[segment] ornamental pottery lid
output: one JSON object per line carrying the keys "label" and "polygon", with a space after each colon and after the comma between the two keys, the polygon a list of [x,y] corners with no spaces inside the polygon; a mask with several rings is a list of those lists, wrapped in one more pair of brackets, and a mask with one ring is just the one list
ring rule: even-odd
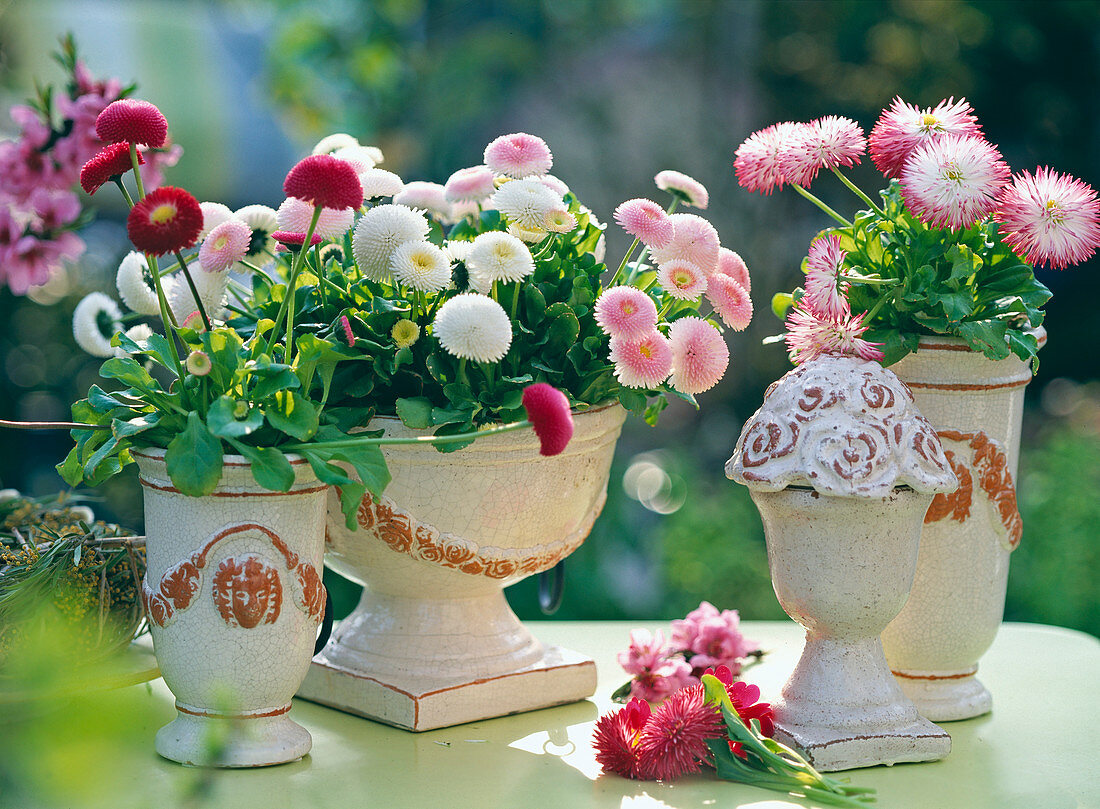
{"label": "ornamental pottery lid", "polygon": [[761,406],[745,425],[725,469],[727,477],[759,491],[778,491],[789,486],[808,486],[823,494],[842,497],[880,497],[903,485],[921,493],[950,493],[959,486],[932,425],[919,413],[909,388],[892,372],[875,362],[849,356],[823,356],[798,366],[769,387]]}

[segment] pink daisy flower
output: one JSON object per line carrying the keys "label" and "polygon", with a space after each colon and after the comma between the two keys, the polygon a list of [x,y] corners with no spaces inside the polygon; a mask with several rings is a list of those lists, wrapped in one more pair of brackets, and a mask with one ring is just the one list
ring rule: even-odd
{"label": "pink daisy flower", "polygon": [[900,180],[903,195],[907,208],[924,223],[934,227],[945,227],[955,230],[969,227],[995,210],[997,197],[1009,179],[1010,171],[997,149],[979,136],[965,135],[946,135],[921,146],[912,153],[902,169]]}
{"label": "pink daisy flower", "polygon": [[656,175],[654,179],[655,183],[659,189],[666,191],[686,204],[701,209],[707,208],[709,201],[709,193],[702,183],[687,175],[673,170],[663,170]]}
{"label": "pink daisy flower", "polygon": [[495,192],[495,176],[492,170],[483,165],[461,169],[453,173],[446,182],[444,186],[444,196],[447,201],[452,202],[466,201],[479,202],[488,198]]}
{"label": "pink daisy flower", "polygon": [[215,227],[204,239],[199,251],[199,263],[205,272],[222,272],[245,257],[251,245],[252,229],[241,220],[232,218]]}
{"label": "pink daisy flower", "polygon": [[689,261],[681,259],[673,259],[660,265],[657,274],[657,280],[660,286],[673,297],[679,300],[696,301],[708,288],[708,280],[706,275],[694,264]]}
{"label": "pink daisy flower", "polygon": [[[80,172],[79,179],[80,185],[87,194],[92,195],[105,183],[114,180],[129,171],[133,169],[129,148],[129,143],[125,142],[111,143],[85,163]],[[144,164],[145,161],[139,151],[138,156],[139,165]]]}
{"label": "pink daisy flower", "polygon": [[1003,239],[1016,253],[1032,264],[1041,264],[1060,269],[1085,261],[1100,247],[1100,203],[1095,192],[1089,185],[1071,176],[1055,172],[1044,166],[1037,168],[1034,175],[1024,171],[1002,190],[993,218],[999,222]]}
{"label": "pink daisy flower", "polygon": [[438,183],[423,181],[412,181],[404,184],[403,189],[393,196],[393,202],[417,209],[423,210],[439,219],[446,219],[450,217],[452,206],[445,196],[445,187]]}
{"label": "pink daisy flower", "polygon": [[309,155],[297,163],[288,173],[284,181],[283,189],[287,196],[301,199],[315,206],[338,209],[359,208],[363,199],[363,189],[356,170],[351,163],[327,154]]}
{"label": "pink daisy flower", "polygon": [[716,327],[707,321],[697,317],[684,317],[671,324],[669,334],[673,355],[670,383],[675,389],[688,394],[698,394],[710,389],[720,381],[728,365],[729,357],[728,347]]}
{"label": "pink daisy flower", "polygon": [[526,133],[515,133],[498,137],[488,144],[484,153],[484,164],[495,173],[518,179],[526,178],[532,175],[543,175],[549,172],[553,162],[552,153],[543,139]]}
{"label": "pink daisy flower", "polygon": [[[295,197],[288,197],[280,206],[275,215],[279,231],[284,231],[304,233],[312,220],[314,208],[310,203]],[[328,208],[322,209],[313,233],[325,239],[339,239],[350,229],[354,221],[355,211],[351,207],[342,209]]]}
{"label": "pink daisy flower", "polygon": [[655,304],[651,298],[642,291],[630,286],[615,286],[604,291],[597,300],[594,309],[595,319],[602,330],[611,337],[627,340],[641,340],[655,330],[658,316]]}
{"label": "pink daisy flower", "polygon": [[551,456],[559,454],[566,448],[574,433],[574,423],[568,399],[561,391],[546,383],[536,383],[525,387],[522,396],[522,403],[534,430],[540,441],[540,455]]}
{"label": "pink daisy flower", "polygon": [[810,246],[807,261],[807,270],[803,300],[810,311],[822,318],[842,321],[850,315],[850,304],[845,296],[849,285],[841,277],[846,253],[840,247],[841,239],[836,234],[814,239]]}
{"label": "pink daisy flower", "polygon": [[638,198],[622,202],[614,212],[615,221],[629,234],[635,237],[651,249],[665,247],[673,236],[674,227],[665,210],[657,203],[647,199]]}
{"label": "pink daisy flower", "polygon": [[862,359],[880,361],[883,357],[879,343],[871,343],[861,338],[867,327],[862,323],[865,313],[839,321],[822,318],[798,305],[791,309],[786,322],[786,332],[784,336],[791,362],[797,365],[824,355],[857,356]]}
{"label": "pink daisy flower", "polygon": [[739,185],[752,192],[760,192],[767,195],[776,189],[782,188],[787,181],[783,176],[780,165],[782,157],[799,125],[792,122],[780,122],[754,133],[736,149],[734,166]]}
{"label": "pink daisy flower", "polygon": [[598,720],[594,728],[593,743],[595,750],[595,757],[605,773],[615,773],[624,777],[636,778],[636,750],[640,734],[651,715],[650,705],[644,700],[639,698],[632,698],[624,708],[613,714],[606,715]]}
{"label": "pink daisy flower", "polygon": [[[282,249],[289,249],[298,248],[305,244],[305,238],[306,234],[303,232],[298,232],[277,230],[272,232],[271,236],[278,244]],[[311,235],[310,246],[315,246],[321,243],[323,239],[319,234],[315,233]]]}
{"label": "pink daisy flower", "polygon": [[728,276],[739,283],[746,293],[751,291],[751,281],[748,268],[746,264],[739,254],[727,248],[721,247],[719,253],[718,272]]}
{"label": "pink daisy flower", "polygon": [[717,271],[719,258],[720,244],[718,233],[708,221],[696,215],[690,214],[674,214],[668,217],[674,228],[672,239],[663,247],[651,250],[652,255],[657,264],[661,265],[676,259],[681,259],[696,265],[707,277]]}
{"label": "pink daisy flower", "polygon": [[891,107],[884,111],[872,129],[869,139],[869,149],[872,160],[878,169],[887,177],[898,177],[909,155],[920,145],[948,134],[981,136],[981,129],[971,107],[963,98],[956,103],[953,98],[943,101],[933,109],[929,108],[921,110],[904,102],[900,97],[896,97]]}
{"label": "pink daisy flower", "polygon": [[639,738],[637,750],[637,772],[639,778],[647,780],[670,780],[685,774],[700,772],[702,763],[712,758],[706,740],[725,736],[722,720],[713,706],[706,703],[702,685],[695,685],[673,694],[650,716]]}
{"label": "pink daisy flower", "polygon": [[749,295],[742,285],[728,275],[717,273],[709,279],[706,294],[707,299],[725,324],[736,331],[743,331],[750,324],[753,314],[753,306]]}
{"label": "pink daisy flower", "polygon": [[609,358],[615,365],[615,376],[624,387],[641,389],[654,389],[668,377],[671,371],[672,351],[669,340],[655,330],[641,340],[611,339]]}
{"label": "pink daisy flower", "polygon": [[826,116],[808,124],[799,124],[793,132],[788,144],[781,152],[779,158],[780,172],[787,181],[804,187],[809,186],[820,170],[829,170],[842,166],[852,166],[858,164],[861,156],[866,150],[866,141],[862,129],[852,120],[838,116]]}
{"label": "pink daisy flower", "polygon": [[163,146],[167,138],[168,125],[164,116],[156,106],[147,101],[131,98],[115,100],[106,106],[98,115],[95,122],[96,136],[105,143],[127,142],[158,148]]}

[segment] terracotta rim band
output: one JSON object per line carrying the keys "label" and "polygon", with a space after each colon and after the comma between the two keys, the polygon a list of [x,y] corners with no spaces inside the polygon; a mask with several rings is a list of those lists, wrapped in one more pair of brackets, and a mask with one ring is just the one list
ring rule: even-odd
{"label": "terracotta rim band", "polygon": [[[150,455],[135,449],[131,449],[131,454],[155,461],[159,461],[163,462],[163,456]],[[223,460],[223,466],[238,468],[246,468],[251,466],[251,463],[245,462],[227,461]],[[302,465],[308,462],[306,458],[299,457],[292,460],[288,459],[290,465]]]}
{"label": "terracotta rim band", "polygon": [[175,706],[180,713],[203,718],[221,718],[244,719],[269,718],[283,715],[289,712],[292,706],[288,704],[283,707],[261,712],[251,713],[239,713],[212,711],[206,711],[184,706],[177,702]]}
{"label": "terracotta rim band", "polygon": [[897,677],[914,680],[922,680],[933,681],[963,679],[973,677],[977,672],[977,666],[972,670],[965,673],[946,675],[937,675],[933,674],[927,675],[923,675],[911,674],[896,670],[892,670],[892,674]]}
{"label": "terracotta rim band", "polygon": [[910,381],[906,383],[911,388],[950,391],[985,391],[1016,388],[1025,386],[1031,382],[1031,376],[1026,379],[1007,383],[995,384],[940,383],[926,383]]}
{"label": "terracotta rim band", "polygon": [[[283,492],[272,491],[250,492],[213,492],[205,496],[218,497],[237,497],[241,498],[256,497],[282,497],[307,494],[324,491],[328,488],[327,484],[320,486]],[[164,486],[153,483],[139,476],[140,485],[159,491],[173,493],[182,493],[178,489],[172,486]]]}

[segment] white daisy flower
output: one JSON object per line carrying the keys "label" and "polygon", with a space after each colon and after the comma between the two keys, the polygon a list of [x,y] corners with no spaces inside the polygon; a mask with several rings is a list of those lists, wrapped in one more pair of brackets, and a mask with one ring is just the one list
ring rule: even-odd
{"label": "white daisy flower", "polygon": [[567,233],[572,231],[576,228],[578,223],[576,217],[567,211],[563,210],[554,210],[547,214],[544,226],[547,230],[557,233]]}
{"label": "white daisy flower", "polygon": [[[125,335],[136,342],[146,340],[154,333],[152,329],[149,325],[143,323],[139,323],[126,330]],[[120,347],[114,349],[115,356],[122,358],[130,356],[130,354]]]}
{"label": "white daisy flower", "polygon": [[[224,304],[229,277],[229,272],[204,272],[197,261],[188,266],[206,314],[211,320],[218,319]],[[171,289],[165,291],[169,306],[178,323],[182,324],[187,317],[199,309],[186,278],[181,271],[171,276]]]}
{"label": "white daisy flower", "polygon": [[215,202],[202,202],[200,205],[203,215],[203,226],[198,238],[200,242],[216,227],[234,216],[233,211],[227,206],[221,203]]}
{"label": "white daisy flower", "polygon": [[129,309],[143,315],[160,315],[159,303],[145,256],[133,250],[121,262],[116,275],[116,285],[121,299]]}
{"label": "white daisy flower", "polygon": [[[264,266],[271,262],[276,248],[276,242],[270,235],[279,229],[277,212],[268,206],[256,204],[246,206],[236,211],[234,215],[246,223],[252,230],[251,244],[244,260],[255,266]],[[237,262],[230,270],[234,272],[247,274],[253,272],[242,263]]]}
{"label": "white daisy flower", "polygon": [[352,146],[348,146],[338,149],[331,153],[331,156],[349,163],[354,167],[357,173],[362,173],[375,167],[376,162],[373,158],[373,153],[365,147],[356,145]]}
{"label": "white daisy flower", "polygon": [[[305,234],[314,214],[314,206],[306,201],[293,197],[288,197],[280,206],[277,212],[278,230]],[[340,239],[351,227],[354,221],[355,212],[352,208],[340,209],[323,207],[314,230],[314,234],[328,240]]]}
{"label": "white daisy flower", "polygon": [[342,133],[334,133],[323,138],[313,147],[312,154],[329,154],[343,148],[352,147],[357,147],[360,145],[357,139],[348,134]]}
{"label": "white daisy flower", "polygon": [[465,262],[473,245],[471,241],[457,240],[445,242],[443,248],[453,261],[458,261]]}
{"label": "white daisy flower", "polygon": [[353,254],[360,270],[369,280],[380,283],[390,278],[390,263],[395,250],[402,244],[409,241],[418,242],[426,241],[429,231],[429,223],[423,215],[406,206],[398,204],[386,204],[368,210],[361,218],[355,229],[352,245]]}
{"label": "white daisy flower", "polygon": [[393,202],[422,210],[438,219],[448,219],[451,215],[452,204],[444,197],[444,186],[438,183],[419,181],[406,182],[403,189],[393,197]]}
{"label": "white daisy flower", "polygon": [[382,151],[379,147],[367,145],[361,147],[365,150],[365,154],[376,164],[380,164],[384,162],[384,156]]}
{"label": "white daisy flower", "polygon": [[564,205],[560,196],[535,179],[511,180],[502,186],[491,196],[490,205],[499,211],[511,222],[527,229],[536,229],[543,228],[547,215],[553,211],[563,209]]}
{"label": "white daisy flower", "polygon": [[433,333],[445,351],[457,357],[482,362],[499,362],[506,354],[512,341],[512,324],[502,306],[491,298],[474,293],[462,293],[445,302],[437,312],[433,325]]}
{"label": "white daisy flower", "polygon": [[470,287],[486,295],[494,281],[510,282],[519,281],[534,273],[534,259],[528,247],[518,238],[511,234],[498,231],[489,231],[476,237],[465,260],[469,276]]}
{"label": "white daisy flower", "polygon": [[394,276],[398,281],[417,290],[428,292],[438,292],[451,284],[451,262],[444,250],[428,241],[409,242],[399,245],[394,252],[391,261],[391,269]]}
{"label": "white daisy flower", "polygon": [[111,340],[115,333],[122,330],[121,313],[115,301],[101,292],[92,292],[83,298],[75,308],[73,316],[73,332],[76,343],[89,354],[99,357],[112,357],[115,348],[111,346]]}
{"label": "white daisy flower", "polygon": [[528,244],[536,244],[542,241],[547,235],[547,231],[543,229],[528,229],[515,224],[509,224],[507,232],[524,242]]}
{"label": "white daisy flower", "polygon": [[384,197],[391,197],[401,192],[405,185],[397,174],[383,169],[371,168],[359,174],[360,181],[363,187],[364,199],[369,200]]}

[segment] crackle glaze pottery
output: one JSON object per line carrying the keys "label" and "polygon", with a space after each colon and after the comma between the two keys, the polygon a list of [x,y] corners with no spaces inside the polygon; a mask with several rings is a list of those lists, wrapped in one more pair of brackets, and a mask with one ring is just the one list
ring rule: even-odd
{"label": "crackle glaze pottery", "polygon": [[200,498],[185,496],[174,487],[166,471],[163,449],[134,450],[144,494],[147,543],[147,568],[143,584],[143,595],[157,658],[164,680],[176,697],[177,718],[156,733],[156,751],[179,763],[228,767],[257,767],[297,760],[310,751],[312,741],[308,732],[289,718],[292,697],[307,672],[326,598],[321,578],[327,487],[319,483],[304,460],[290,455],[296,480],[288,493],[266,491],[254,481],[246,458],[226,455],[220,482],[212,494]]}
{"label": "crackle glaze pottery", "polygon": [[919,414],[906,387],[880,365],[850,357],[823,357],[797,367],[770,388],[760,409],[746,424],[726,469],[728,476],[747,486],[763,520],[773,586],[783,609],[807,631],[804,652],[775,704],[776,738],[801,750],[814,767],[824,771],[943,758],[950,752],[950,736],[920,715],[891,674],[878,636],[905,604],[917,564],[921,520],[936,493],[955,490],[957,483],[930,424]]}
{"label": "crackle glaze pottery", "polygon": [[[563,454],[541,457],[537,437],[529,430],[489,437],[453,453],[440,453],[431,446],[388,446],[383,449],[393,479],[381,498],[364,497],[359,511],[357,530],[347,530],[335,493],[330,496],[326,561],[334,570],[365,586],[359,605],[335,630],[326,647],[317,655],[298,696],[411,730],[420,731],[576,701],[595,693],[595,663],[573,651],[543,645],[520,623],[505,600],[502,588],[553,566],[583,543],[604,503],[611,461],[626,411],[616,405],[575,415],[575,434]],[[418,434],[392,418],[371,423],[391,435]]]}
{"label": "crackle glaze pottery", "polygon": [[[1002,620],[1010,555],[1021,539],[1022,523],[1017,509],[1015,481],[1018,463],[1024,389],[1032,377],[1029,365],[1014,356],[993,362],[954,337],[922,337],[919,349],[890,368],[910,387],[922,412],[935,427],[961,486],[954,494],[937,496],[925,517],[915,581],[909,601],[882,635],[887,658],[905,693],[912,698],[924,716],[935,721],[967,719],[990,711],[993,697],[976,676],[979,658],[990,648]],[[1041,328],[1036,334],[1042,346],[1046,336]]]}

